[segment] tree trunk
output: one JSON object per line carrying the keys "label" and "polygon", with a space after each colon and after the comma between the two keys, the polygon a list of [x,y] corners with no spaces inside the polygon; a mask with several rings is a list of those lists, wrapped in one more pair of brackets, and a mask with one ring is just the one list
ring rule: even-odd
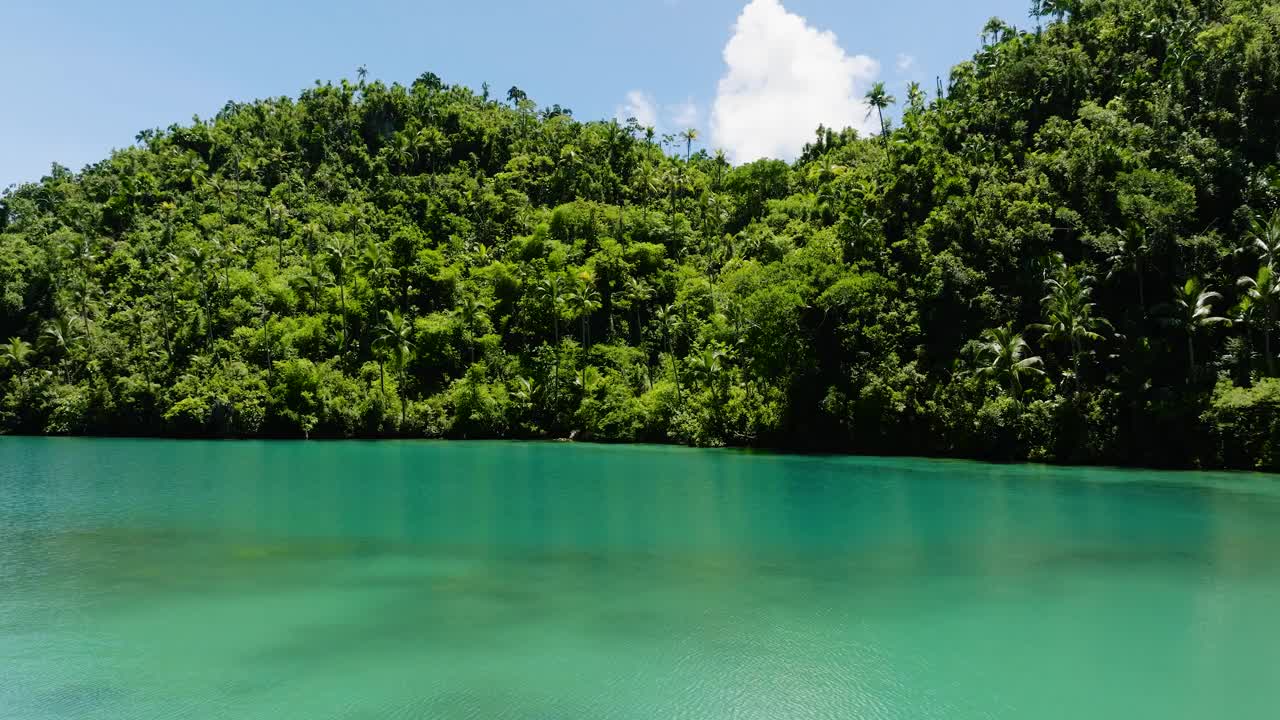
{"label": "tree trunk", "polygon": [[1274,375],[1273,359],[1271,351],[1270,336],[1270,326],[1264,329],[1264,353],[1267,366],[1267,370],[1269,377]]}
{"label": "tree trunk", "polygon": [[347,316],[345,310],[345,292],[344,283],[339,279],[340,296],[342,319],[343,336],[342,347],[344,350],[348,341]]}
{"label": "tree trunk", "polygon": [[1138,288],[1140,303],[1140,311],[1144,317],[1146,313],[1144,282],[1140,260],[1135,260],[1134,269],[1138,284]]}
{"label": "tree trunk", "polygon": [[678,403],[682,403],[682,399],[680,381],[675,353],[673,341],[669,333],[668,338],[668,343],[677,395],[677,399]]}

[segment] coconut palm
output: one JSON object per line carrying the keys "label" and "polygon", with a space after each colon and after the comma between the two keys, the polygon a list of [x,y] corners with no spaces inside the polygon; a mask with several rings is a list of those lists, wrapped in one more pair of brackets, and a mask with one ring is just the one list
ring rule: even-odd
{"label": "coconut palm", "polygon": [[1006,384],[1009,394],[1016,400],[1020,400],[1023,393],[1023,378],[1044,375],[1042,358],[1031,354],[1031,347],[1022,335],[1014,330],[1011,323],[1004,326],[985,330],[982,334],[978,357],[983,366],[978,370],[978,374],[995,376]]}
{"label": "coconut palm", "polygon": [[398,311],[384,311],[384,320],[377,329],[377,342],[379,347],[390,356],[398,375],[398,391],[401,406],[400,423],[402,427],[405,421],[406,385],[405,381],[407,365],[412,356],[414,345],[412,341],[413,325]]}
{"label": "coconut palm", "polygon": [[[68,315],[60,314],[47,321],[43,325],[39,342],[45,348],[63,353],[69,357],[73,354],[80,338],[79,331],[75,322]],[[66,381],[70,383],[70,370],[69,365],[65,367],[64,377]]]}
{"label": "coconut palm", "polygon": [[342,318],[342,347],[346,346],[348,339],[348,328],[345,301],[345,282],[347,270],[354,251],[352,244],[345,236],[338,235],[325,244],[325,250],[328,255],[330,267],[340,291],[340,306]]}
{"label": "coconut palm", "polygon": [[1075,12],[1078,6],[1078,0],[1033,0],[1032,16],[1042,17],[1051,15],[1059,22],[1063,20],[1066,16]]}
{"label": "coconut palm", "polygon": [[0,365],[11,368],[15,373],[27,365],[34,350],[31,344],[19,337],[10,337],[6,344],[0,345]]}
{"label": "coconut palm", "polygon": [[1132,272],[1137,284],[1139,303],[1139,308],[1145,313],[1144,269],[1143,264],[1146,256],[1150,249],[1146,241],[1145,232],[1135,226],[1125,230],[1117,231],[1120,237],[1117,243],[1115,251],[1107,260],[1113,266],[1106,278],[1110,279],[1121,270]]}
{"label": "coconut palm", "polygon": [[728,357],[728,351],[723,348],[714,346],[707,346],[702,348],[688,359],[689,370],[693,377],[701,382],[705,388],[711,392],[714,400],[719,406],[719,395],[718,391]]}
{"label": "coconut palm", "polygon": [[588,284],[584,284],[575,291],[565,296],[565,303],[570,312],[582,320],[583,344],[584,348],[590,348],[590,316],[601,307],[601,297],[598,291],[592,286]]}
{"label": "coconut palm", "polygon": [[677,401],[682,402],[679,371],[674,348],[674,338],[676,326],[679,320],[675,306],[660,307],[654,313],[654,317],[662,330],[668,349],[668,353],[670,357],[677,395]]}
{"label": "coconut palm", "polygon": [[1110,322],[1093,314],[1095,306],[1090,300],[1092,289],[1090,285],[1092,278],[1087,276],[1081,277],[1068,270],[1059,277],[1048,280],[1046,285],[1050,291],[1042,300],[1045,312],[1045,322],[1031,325],[1031,329],[1042,331],[1049,340],[1068,343],[1072,360],[1072,375],[1078,384],[1080,377],[1080,361],[1084,354],[1084,343],[1100,341],[1102,337],[1099,331],[1112,328]]}
{"label": "coconut palm", "polygon": [[994,44],[1002,39],[1002,37],[1009,29],[1008,25],[998,17],[991,17],[983,27],[981,36],[984,45]]}
{"label": "coconut palm", "polygon": [[700,136],[697,130],[692,127],[681,132],[680,135],[686,142],[686,162],[688,162],[691,157],[691,149],[692,143]]}
{"label": "coconut palm", "polygon": [[669,220],[673,222],[676,210],[677,193],[687,188],[688,181],[684,166],[677,164],[671,164],[663,173],[661,179],[663,184],[667,187],[670,201],[669,208]]}
{"label": "coconut palm", "polygon": [[475,363],[475,338],[477,329],[487,317],[486,313],[487,304],[471,295],[465,295],[455,309],[456,316],[462,323],[467,335],[469,352],[469,359],[471,363]]}
{"label": "coconut palm", "polygon": [[1268,375],[1274,374],[1273,359],[1271,351],[1270,337],[1276,321],[1276,311],[1280,304],[1280,275],[1272,265],[1261,265],[1255,277],[1243,276],[1238,279],[1237,284],[1246,294],[1241,306],[1240,319],[1261,330],[1264,341],[1264,354]]}
{"label": "coconut palm", "polygon": [[539,281],[535,289],[539,297],[546,303],[548,312],[551,316],[553,323],[553,335],[556,346],[559,347],[559,333],[558,324],[561,308],[564,303],[564,281],[559,275],[551,275]]}
{"label": "coconut palm", "polygon": [[551,389],[553,400],[556,395],[559,375],[560,344],[559,333],[559,320],[562,307],[564,303],[564,279],[558,275],[551,275],[542,279],[537,285],[535,289],[537,293],[545,302],[553,323],[554,352]]}
{"label": "coconut palm", "polygon": [[640,313],[643,304],[653,296],[653,290],[645,281],[634,276],[628,276],[624,283],[623,297],[631,307],[634,313],[635,325],[635,333],[639,333],[641,328]]}
{"label": "coconut palm", "polygon": [[276,237],[278,254],[277,265],[283,268],[284,240],[284,231],[289,213],[288,208],[281,203],[268,202],[265,209],[268,223]]}
{"label": "coconut palm", "polygon": [[396,272],[389,254],[381,243],[374,242],[369,244],[359,258],[358,267],[365,275],[374,294],[375,312],[380,311],[379,304],[380,297],[378,290],[382,285],[386,277]]}
{"label": "coconut palm", "polygon": [[887,129],[882,112],[896,102],[896,98],[888,93],[883,82],[876,82],[864,97],[869,108],[865,117],[869,118],[873,110],[878,114],[881,130],[881,134],[887,145]]}
{"label": "coconut palm", "polygon": [[1212,305],[1216,300],[1221,300],[1222,296],[1211,288],[1203,285],[1199,278],[1191,277],[1181,286],[1174,286],[1174,299],[1161,307],[1165,317],[1161,320],[1163,325],[1180,329],[1186,334],[1189,372],[1194,373],[1196,365],[1195,359],[1194,336],[1203,330],[1217,324],[1230,325],[1230,319],[1213,314]]}
{"label": "coconut palm", "polygon": [[1266,265],[1274,267],[1280,259],[1280,212],[1276,212],[1269,220],[1263,220],[1261,216],[1254,217],[1250,230],[1246,238],[1250,247]]}

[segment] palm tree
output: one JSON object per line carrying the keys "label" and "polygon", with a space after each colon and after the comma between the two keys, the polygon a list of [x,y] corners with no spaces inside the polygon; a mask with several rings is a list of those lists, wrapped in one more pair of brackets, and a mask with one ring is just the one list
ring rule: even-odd
{"label": "palm tree", "polygon": [[395,142],[389,149],[392,156],[396,161],[401,171],[407,173],[412,170],[417,160],[418,149],[417,138],[402,134],[397,137]]}
{"label": "palm tree", "polygon": [[470,363],[474,364],[475,336],[477,326],[482,319],[486,318],[485,312],[487,308],[487,304],[471,295],[465,295],[454,312],[462,322],[466,332],[468,340]]}
{"label": "palm tree", "polygon": [[1053,15],[1057,21],[1061,22],[1066,15],[1074,13],[1077,8],[1077,0],[1033,0],[1033,5],[1032,14],[1038,17],[1043,17],[1049,15]]}
{"label": "palm tree", "polygon": [[887,130],[882,111],[895,103],[897,98],[887,93],[884,82],[876,82],[864,96],[869,108],[866,117],[870,117],[872,110],[878,113],[882,136],[887,146]]}
{"label": "palm tree", "polygon": [[643,303],[653,296],[653,290],[646,282],[634,276],[628,276],[625,281],[623,296],[631,307],[634,313],[635,322],[634,331],[638,339],[641,327],[640,313]]}
{"label": "palm tree", "polygon": [[991,375],[1004,379],[1010,395],[1016,400],[1020,400],[1023,393],[1023,378],[1029,376],[1043,376],[1042,359],[1038,356],[1030,355],[1031,347],[1021,334],[1015,331],[1011,323],[1004,326],[985,330],[981,335],[982,341],[978,357],[985,365],[977,372],[984,375]]}
{"label": "palm tree", "polygon": [[[194,276],[200,289],[202,309],[205,323],[205,344],[207,349],[211,343],[213,323],[212,308],[209,291],[209,280],[207,276],[207,269],[210,263],[210,253],[201,245],[193,245],[187,249],[186,256],[190,264],[187,271]],[[216,283],[216,271],[212,281]]]}
{"label": "palm tree", "polygon": [[284,240],[284,226],[289,214],[287,207],[281,203],[268,203],[266,207],[266,214],[269,225],[276,236],[278,252],[278,259],[277,263],[279,267],[283,268]]}
{"label": "palm tree", "polygon": [[659,307],[654,316],[662,329],[668,348],[668,353],[670,357],[676,389],[678,402],[682,402],[679,371],[674,348],[674,332],[675,326],[678,322],[678,316],[674,305]]}
{"label": "palm tree", "polygon": [[919,82],[912,81],[908,85],[907,95],[909,108],[912,112],[919,113],[924,110],[926,102],[926,96]]}
{"label": "palm tree", "polygon": [[1092,315],[1096,304],[1089,302],[1092,290],[1089,284],[1093,278],[1076,276],[1074,272],[1067,271],[1061,279],[1050,279],[1045,283],[1051,292],[1041,300],[1046,312],[1045,323],[1031,324],[1030,328],[1043,332],[1050,340],[1066,342],[1071,350],[1073,376],[1078,384],[1080,376],[1080,361],[1084,353],[1084,343],[1102,340],[1102,335],[1097,331],[1112,328],[1106,319]]}
{"label": "palm tree", "polygon": [[74,253],[79,273],[79,284],[76,290],[79,309],[78,317],[83,324],[83,336],[86,341],[88,353],[92,354],[92,336],[89,323],[90,319],[90,310],[88,306],[93,293],[90,265],[95,259],[91,249],[89,238],[82,235],[78,243],[73,242],[69,250]]}
{"label": "palm tree", "polygon": [[[1243,276],[1238,279],[1237,285],[1244,290],[1246,296],[1241,306],[1240,319],[1260,327],[1264,341],[1264,352],[1268,375],[1274,375],[1273,358],[1271,351],[1270,336],[1275,324],[1277,307],[1280,307],[1280,275],[1272,265],[1261,265],[1255,277]],[[1262,315],[1261,319],[1254,319],[1255,313]]]}
{"label": "palm tree", "polygon": [[718,407],[720,403],[718,395],[719,381],[723,373],[728,353],[725,349],[719,347],[707,346],[691,356],[688,363],[692,375],[703,383],[704,387],[710,391]]}
{"label": "palm tree", "polygon": [[1228,318],[1213,315],[1212,305],[1214,301],[1220,300],[1222,296],[1209,287],[1203,286],[1199,278],[1191,277],[1181,286],[1174,286],[1174,299],[1161,307],[1165,314],[1161,324],[1182,329],[1186,335],[1189,363],[1189,372],[1194,373],[1195,367],[1194,336],[1202,330],[1217,324],[1231,324]]}
{"label": "palm tree", "polygon": [[398,391],[401,407],[400,423],[402,427],[405,421],[406,388],[405,381],[407,364],[411,358],[414,346],[412,340],[413,326],[411,322],[407,321],[399,311],[384,311],[384,322],[377,328],[377,342],[380,348],[390,353],[399,378]]}
{"label": "palm tree", "polygon": [[673,164],[665,170],[662,176],[662,182],[668,186],[670,202],[669,209],[669,221],[674,222],[674,217],[676,209],[677,192],[684,189],[687,184],[687,180],[684,167],[677,164]]}
{"label": "palm tree", "polygon": [[583,335],[583,347],[589,349],[590,345],[589,334],[589,323],[591,314],[601,307],[601,297],[598,291],[590,285],[584,283],[578,290],[569,294],[565,298],[565,303],[571,313],[581,319]]}
{"label": "palm tree", "polygon": [[319,307],[318,295],[321,288],[324,284],[319,274],[313,271],[309,271],[294,278],[294,282],[304,297],[309,297],[311,301],[312,311]]}
{"label": "palm tree", "polygon": [[[63,352],[70,358],[79,339],[78,331],[74,322],[67,315],[59,314],[46,322],[43,327],[39,342],[46,347]],[[68,366],[64,373],[65,380],[70,383],[70,368]]]}
{"label": "palm tree", "polygon": [[643,162],[633,174],[633,182],[635,186],[635,194],[639,198],[646,224],[649,218],[649,203],[652,197],[658,193],[661,189],[658,176],[650,162]]}
{"label": "palm tree", "polygon": [[1004,33],[1008,30],[1008,26],[1000,18],[992,16],[987,22],[982,29],[982,38],[984,45],[990,44],[994,44],[1000,40]]}
{"label": "palm tree", "polygon": [[0,345],[0,363],[13,369],[15,373],[23,367],[27,365],[34,350],[31,344],[19,337],[15,336],[9,338],[8,344]]}
{"label": "palm tree", "polygon": [[1120,238],[1117,242],[1115,252],[1107,259],[1113,268],[1107,275],[1108,280],[1122,268],[1132,272],[1137,281],[1139,300],[1139,307],[1145,315],[1145,298],[1143,262],[1150,248],[1147,244],[1145,234],[1140,228],[1132,227],[1127,230],[1118,231]]}
{"label": "palm tree", "polygon": [[536,286],[537,293],[547,304],[547,309],[553,320],[553,334],[556,346],[559,347],[559,332],[558,325],[560,310],[564,302],[564,296],[563,279],[557,275],[551,275],[542,279]]}
{"label": "palm tree", "polygon": [[391,257],[382,244],[375,242],[368,245],[360,257],[358,267],[366,276],[374,296],[374,307],[375,313],[380,310],[378,292],[386,276],[397,272],[393,266]]}
{"label": "palm tree", "polygon": [[1263,221],[1260,215],[1254,218],[1247,238],[1249,245],[1267,265],[1275,267],[1280,256],[1280,210],[1270,220]]}
{"label": "palm tree", "polygon": [[347,317],[345,303],[345,279],[348,263],[353,251],[351,243],[343,236],[338,235],[325,244],[325,249],[329,256],[330,265],[340,292],[340,303],[342,318],[342,327],[343,331],[342,346],[346,346],[348,339]]}
{"label": "palm tree", "polygon": [[553,373],[551,387],[553,399],[557,389],[560,352],[559,330],[558,326],[561,308],[564,302],[563,279],[558,275],[551,275],[542,279],[535,288],[537,293],[547,304],[548,311],[552,318],[553,325],[554,347]]}
{"label": "palm tree", "polygon": [[680,135],[686,142],[686,163],[691,159],[691,144],[700,136],[697,130],[692,127],[681,132]]}

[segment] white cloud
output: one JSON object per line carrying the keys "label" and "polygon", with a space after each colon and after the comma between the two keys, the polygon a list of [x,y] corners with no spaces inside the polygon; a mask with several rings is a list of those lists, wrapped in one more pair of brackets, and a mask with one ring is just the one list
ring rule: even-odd
{"label": "white cloud", "polygon": [[813,135],[819,123],[835,128],[854,127],[866,133],[877,130],[876,120],[867,118],[867,108],[861,96],[879,72],[879,63],[867,55],[846,55],[834,34],[811,27],[804,18],[786,10],[778,0],[751,0],[744,8],[723,53],[727,69],[719,84],[711,119],[713,142],[724,149],[735,163],[766,157],[794,158]]}
{"label": "white cloud", "polygon": [[615,115],[619,121],[625,121],[633,116],[641,126],[656,126],[658,117],[658,107],[651,95],[639,90],[632,90],[627,93],[624,103],[616,107]]}
{"label": "white cloud", "polygon": [[697,127],[700,116],[699,108],[694,100],[689,99],[684,102],[673,105],[668,108],[671,127],[677,130],[682,130],[693,127]]}
{"label": "white cloud", "polygon": [[903,53],[898,53],[896,60],[896,67],[900,74],[912,70],[915,66],[916,60],[914,56]]}

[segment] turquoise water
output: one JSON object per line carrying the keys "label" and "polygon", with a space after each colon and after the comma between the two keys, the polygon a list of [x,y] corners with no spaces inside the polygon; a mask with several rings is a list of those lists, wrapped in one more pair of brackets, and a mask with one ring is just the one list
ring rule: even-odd
{"label": "turquoise water", "polygon": [[918,460],[794,457],[671,448],[499,443],[238,443],[0,438],[0,719],[116,718],[593,720],[1103,718],[1276,718],[1280,707],[1280,483],[1268,477],[1000,466]]}

